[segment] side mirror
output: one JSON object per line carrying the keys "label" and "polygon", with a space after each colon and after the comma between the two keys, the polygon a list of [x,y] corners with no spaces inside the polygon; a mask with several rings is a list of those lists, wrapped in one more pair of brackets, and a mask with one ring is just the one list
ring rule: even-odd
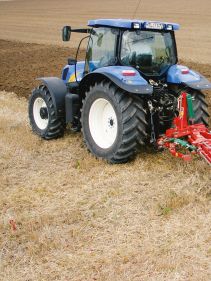
{"label": "side mirror", "polygon": [[62,30],[62,40],[65,42],[70,40],[71,32],[71,27],[69,26],[64,26]]}

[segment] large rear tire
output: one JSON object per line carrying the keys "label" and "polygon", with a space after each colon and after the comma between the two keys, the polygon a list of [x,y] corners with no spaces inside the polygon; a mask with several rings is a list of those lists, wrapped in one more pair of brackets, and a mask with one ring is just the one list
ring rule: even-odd
{"label": "large rear tire", "polygon": [[111,83],[104,81],[100,83],[96,83],[87,93],[83,103],[81,121],[84,140],[89,151],[95,155],[96,157],[105,159],[111,163],[123,163],[128,161],[136,154],[137,150],[138,144],[144,144],[147,137],[147,131],[146,112],[143,105],[143,101],[139,98],[133,96],[123,91]]}
{"label": "large rear tire", "polygon": [[57,113],[50,93],[47,87],[42,85],[32,91],[32,94],[29,100],[29,104],[28,111],[30,123],[33,131],[38,135],[43,138],[47,140],[57,138],[63,136],[64,132],[65,126],[64,118],[60,117],[57,117]]}
{"label": "large rear tire", "polygon": [[208,120],[209,116],[208,109],[208,105],[205,100],[205,96],[202,92],[198,91],[194,90],[196,91],[191,91],[190,93],[193,98],[193,107],[195,115],[195,120],[194,122],[195,124],[202,123],[206,126],[208,126]]}

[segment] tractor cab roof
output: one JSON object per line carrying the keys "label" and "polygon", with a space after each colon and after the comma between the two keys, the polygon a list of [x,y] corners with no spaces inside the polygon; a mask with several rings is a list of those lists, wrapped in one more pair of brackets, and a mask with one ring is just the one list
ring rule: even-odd
{"label": "tractor cab roof", "polygon": [[140,29],[144,30],[148,29],[159,30],[167,30],[171,31],[174,30],[178,30],[180,27],[180,25],[176,23],[172,23],[155,21],[140,20],[122,19],[95,19],[97,20],[92,20],[88,21],[88,26],[95,27],[111,27],[127,29]]}

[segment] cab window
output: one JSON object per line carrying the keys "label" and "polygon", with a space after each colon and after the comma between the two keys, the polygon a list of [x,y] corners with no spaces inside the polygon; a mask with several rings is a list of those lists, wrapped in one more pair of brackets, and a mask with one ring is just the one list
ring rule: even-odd
{"label": "cab window", "polygon": [[174,39],[171,32],[142,31],[141,31],[125,31],[122,37],[121,56],[121,60],[124,65],[132,66],[138,69],[147,75],[159,75],[165,71],[168,67],[176,63],[176,52],[174,44]]}
{"label": "cab window", "polygon": [[99,28],[94,28],[92,31],[89,42],[88,46],[86,62],[88,65],[89,72],[101,67],[109,66],[110,65],[114,65],[116,61],[116,49],[117,35],[117,31],[114,29],[101,27]]}

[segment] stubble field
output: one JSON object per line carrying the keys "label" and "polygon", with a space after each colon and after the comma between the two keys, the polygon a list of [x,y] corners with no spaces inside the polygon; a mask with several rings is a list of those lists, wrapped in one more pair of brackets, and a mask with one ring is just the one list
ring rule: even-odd
{"label": "stubble field", "polygon": [[[93,1],[85,8],[84,1],[38,1],[0,1],[0,164],[0,280],[7,281],[83,280],[116,281],[173,281],[207,281],[211,279],[211,215],[210,211],[211,181],[210,169],[204,161],[196,157],[189,164],[173,158],[166,152],[157,154],[149,149],[139,154],[134,161],[123,165],[110,165],[103,161],[96,159],[86,151],[80,133],[74,134],[68,131],[62,139],[44,142],[32,133],[28,124],[27,109],[27,100],[32,88],[37,85],[33,78],[44,76],[59,76],[67,57],[73,57],[75,52],[74,43],[71,48],[59,46],[61,26],[72,21],[75,26],[91,17],[118,17],[129,17],[132,10],[132,0],[127,10],[125,1],[118,4]],[[203,74],[210,79],[211,36],[204,27],[211,26],[210,15],[210,5],[208,1],[201,1],[199,8],[195,1],[178,1],[171,16],[164,8],[166,2],[161,1],[160,6],[153,1],[146,1],[144,18],[159,19],[155,16],[159,13],[161,19],[183,22],[185,30],[178,37],[182,62]],[[195,27],[203,38],[203,42],[190,31],[187,39],[185,35],[191,24],[201,19]],[[211,93],[207,92],[207,101],[211,107]],[[13,230],[11,220],[15,222],[17,229]],[[111,4],[116,10],[111,12]]]}

